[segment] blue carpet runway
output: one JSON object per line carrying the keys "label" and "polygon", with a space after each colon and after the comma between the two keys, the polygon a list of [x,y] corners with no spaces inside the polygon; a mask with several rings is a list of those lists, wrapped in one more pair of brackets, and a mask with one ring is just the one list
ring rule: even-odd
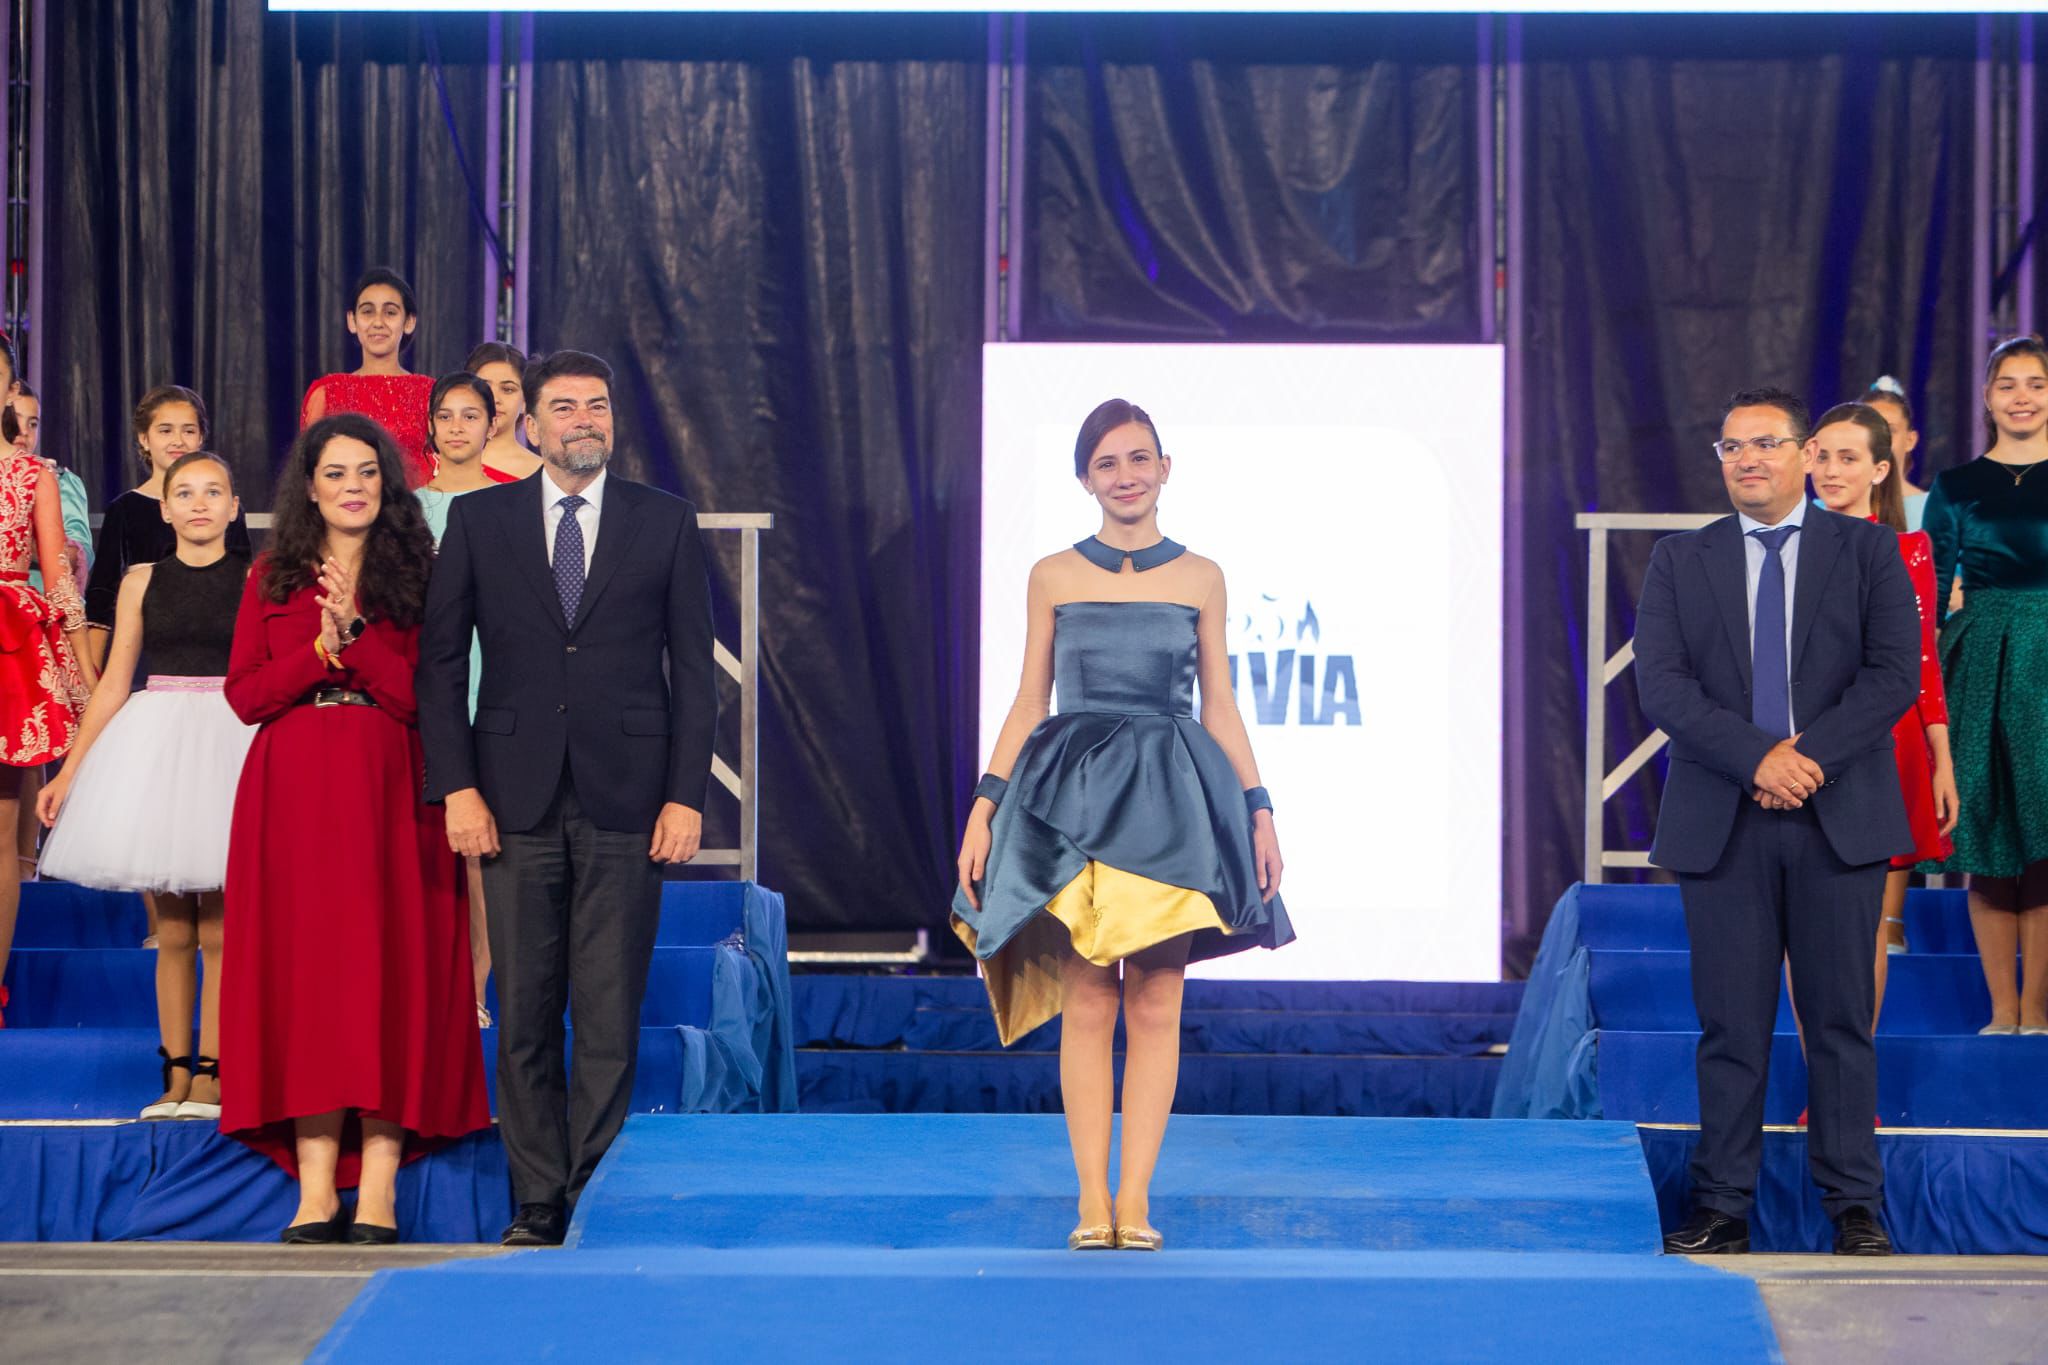
{"label": "blue carpet runway", "polygon": [[329,1334],[316,1361],[500,1360],[513,1345],[526,1358],[572,1360],[1066,1360],[1103,1358],[1627,1362],[1777,1360],[1774,1334],[1750,1280],[1657,1255],[1657,1206],[1632,1125],[1184,1116],[1170,1128],[1152,1207],[1170,1242],[1166,1253],[1069,1253],[1060,1248],[1073,1216],[1070,1164],[1061,1119],[1019,1115],[640,1116],[633,1117],[579,1206],[570,1248],[380,1274]]}

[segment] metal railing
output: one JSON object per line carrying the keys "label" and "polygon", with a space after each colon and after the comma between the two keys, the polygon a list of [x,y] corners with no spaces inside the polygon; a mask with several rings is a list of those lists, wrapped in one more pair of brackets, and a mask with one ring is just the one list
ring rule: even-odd
{"label": "metal railing", "polygon": [[[738,847],[702,849],[690,867],[737,867],[741,880],[756,881],[758,862],[758,735],[759,713],[760,533],[773,528],[772,513],[699,513],[700,530],[737,532],[740,536],[739,637],[737,654],[714,637],[713,646],[714,663],[738,684],[740,694],[739,753],[737,770],[714,751],[712,762],[712,778],[739,801]],[[252,530],[270,530],[271,513],[249,513],[245,519]],[[97,531],[102,517],[95,513],[90,520]]]}
{"label": "metal railing", "polygon": [[1655,729],[1612,769],[1607,768],[1606,689],[1634,660],[1632,638],[1611,654],[1608,649],[1609,566],[1607,537],[1615,531],[1675,531],[1695,529],[1727,514],[1629,514],[1589,513],[1577,515],[1576,527],[1589,532],[1585,706],[1586,734],[1583,880],[1590,885],[1602,882],[1605,868],[1649,868],[1648,852],[1606,849],[1603,811],[1607,801],[1669,742],[1662,729]]}

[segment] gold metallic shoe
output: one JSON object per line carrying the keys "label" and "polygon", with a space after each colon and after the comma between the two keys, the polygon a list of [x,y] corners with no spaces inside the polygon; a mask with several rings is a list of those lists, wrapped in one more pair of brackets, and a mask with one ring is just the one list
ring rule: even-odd
{"label": "gold metallic shoe", "polygon": [[1163,1249],[1163,1233],[1148,1227],[1118,1227],[1115,1231],[1117,1249],[1157,1252]]}
{"label": "gold metallic shoe", "polygon": [[1068,1248],[1075,1251],[1114,1249],[1117,1245],[1116,1234],[1109,1224],[1078,1227],[1068,1236]]}

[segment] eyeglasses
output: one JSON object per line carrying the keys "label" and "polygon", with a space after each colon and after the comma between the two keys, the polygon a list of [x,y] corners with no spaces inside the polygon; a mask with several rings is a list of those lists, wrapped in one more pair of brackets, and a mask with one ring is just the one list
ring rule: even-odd
{"label": "eyeglasses", "polygon": [[1724,463],[1731,463],[1741,460],[1745,447],[1754,449],[1761,457],[1770,458],[1780,449],[1797,448],[1800,443],[1793,438],[1770,435],[1745,440],[1718,440],[1712,443],[1712,448],[1718,460]]}

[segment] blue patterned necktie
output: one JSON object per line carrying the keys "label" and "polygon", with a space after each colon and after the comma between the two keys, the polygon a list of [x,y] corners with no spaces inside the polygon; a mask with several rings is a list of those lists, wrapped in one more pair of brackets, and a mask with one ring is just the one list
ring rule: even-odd
{"label": "blue patterned necktie", "polygon": [[1757,586],[1752,637],[1752,722],[1768,735],[1781,739],[1790,737],[1790,711],[1784,564],[1780,553],[1797,525],[1749,532],[1763,545],[1765,552]]}
{"label": "blue patterned necktie", "polygon": [[560,500],[561,516],[554,543],[552,568],[566,624],[573,627],[586,579],[585,542],[577,511],[587,503],[581,496],[570,495]]}

